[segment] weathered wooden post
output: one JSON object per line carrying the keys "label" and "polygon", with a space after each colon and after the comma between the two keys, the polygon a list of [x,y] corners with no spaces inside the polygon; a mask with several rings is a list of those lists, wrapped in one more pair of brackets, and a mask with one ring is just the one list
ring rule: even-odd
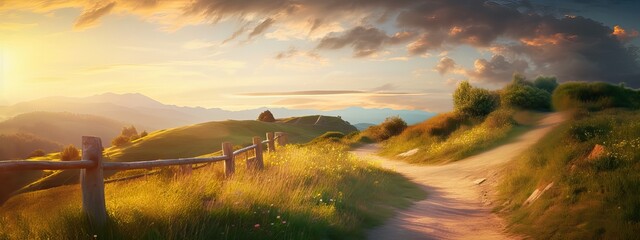
{"label": "weathered wooden post", "polygon": [[225,159],[225,177],[229,177],[233,175],[235,171],[235,166],[233,152],[232,144],[229,142],[224,142],[223,141],[222,146],[223,155],[227,157],[227,159]]}
{"label": "weathered wooden post", "polygon": [[266,137],[268,141],[268,150],[269,152],[273,152],[275,151],[275,147],[274,134],[273,132],[267,132],[266,135]]}
{"label": "weathered wooden post", "polygon": [[253,140],[253,144],[256,145],[255,150],[255,158],[251,165],[254,165],[252,166],[248,165],[247,163],[247,167],[251,169],[251,168],[260,170],[264,168],[263,159],[263,150],[262,141],[260,137],[254,137]]}
{"label": "weathered wooden post", "polygon": [[277,145],[282,146],[284,146],[283,142],[284,138],[284,132],[275,132],[275,137],[277,141]]}
{"label": "weathered wooden post", "polygon": [[80,179],[82,194],[82,204],[84,212],[89,218],[91,224],[97,227],[102,227],[106,224],[107,218],[104,189],[104,183],[102,161],[102,153],[103,149],[101,139],[97,137],[83,136],[82,139],[82,160],[94,161],[95,165],[85,169],[81,169]]}

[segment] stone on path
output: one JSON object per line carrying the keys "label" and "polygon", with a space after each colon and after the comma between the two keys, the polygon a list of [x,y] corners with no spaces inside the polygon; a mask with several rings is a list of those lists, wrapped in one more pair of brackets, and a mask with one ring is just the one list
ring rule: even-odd
{"label": "stone on path", "polygon": [[419,151],[419,148],[415,148],[413,149],[412,149],[408,151],[398,154],[397,156],[402,157],[406,157],[411,156],[415,154]]}

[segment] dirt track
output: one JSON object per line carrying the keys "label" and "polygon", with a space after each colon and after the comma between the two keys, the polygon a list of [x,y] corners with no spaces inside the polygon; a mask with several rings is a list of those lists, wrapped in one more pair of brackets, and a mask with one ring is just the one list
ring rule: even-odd
{"label": "dirt track", "polygon": [[[495,214],[491,213],[491,209],[498,203],[491,202],[494,187],[498,180],[498,175],[501,167],[542,138],[547,133],[565,119],[559,112],[545,116],[534,129],[520,136],[512,142],[475,156],[446,165],[434,166],[423,166],[410,164],[399,161],[390,160],[374,155],[378,148],[376,145],[368,145],[353,151],[357,155],[380,162],[383,167],[391,169],[404,175],[419,185],[429,193],[427,199],[417,202],[411,207],[398,213],[395,217],[389,220],[383,225],[368,232],[368,239],[517,239],[521,237],[505,234],[503,221]],[[486,177],[486,181],[478,185],[473,181]]]}

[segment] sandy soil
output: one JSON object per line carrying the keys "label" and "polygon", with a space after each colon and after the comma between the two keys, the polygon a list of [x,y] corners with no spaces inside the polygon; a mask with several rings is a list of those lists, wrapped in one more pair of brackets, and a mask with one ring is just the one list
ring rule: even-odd
{"label": "sandy soil", "polygon": [[[373,145],[368,145],[353,151],[357,155],[379,162],[383,167],[391,169],[404,175],[419,185],[429,193],[427,199],[417,202],[411,207],[402,211],[383,225],[368,232],[368,239],[518,239],[522,237],[506,234],[504,222],[497,215],[491,212],[492,208],[499,203],[492,202],[494,194],[494,187],[499,179],[499,174],[504,164],[510,161],[539,140],[546,134],[565,119],[560,113],[554,113],[546,116],[538,123],[536,127],[509,143],[486,152],[469,158],[445,165],[435,166],[421,166],[398,161],[390,160],[374,155],[379,146]],[[482,184],[474,184],[475,180],[487,178]]]}

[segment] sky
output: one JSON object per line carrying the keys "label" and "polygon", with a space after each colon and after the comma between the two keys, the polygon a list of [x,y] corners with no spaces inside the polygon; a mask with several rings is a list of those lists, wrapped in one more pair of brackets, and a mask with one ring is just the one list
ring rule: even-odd
{"label": "sky", "polygon": [[509,82],[515,72],[531,78],[538,76],[556,76],[559,81],[605,81],[640,88],[640,65],[638,58],[640,19],[640,1],[630,0],[523,0],[477,1],[473,0],[120,0],[0,0],[0,106],[50,96],[88,96],[107,92],[122,93],[141,93],[165,103],[183,106],[215,107],[232,110],[266,107],[330,110],[354,106],[374,108],[412,109],[439,112],[449,111],[452,107],[451,95],[458,82],[466,80],[477,86],[496,89]]}

